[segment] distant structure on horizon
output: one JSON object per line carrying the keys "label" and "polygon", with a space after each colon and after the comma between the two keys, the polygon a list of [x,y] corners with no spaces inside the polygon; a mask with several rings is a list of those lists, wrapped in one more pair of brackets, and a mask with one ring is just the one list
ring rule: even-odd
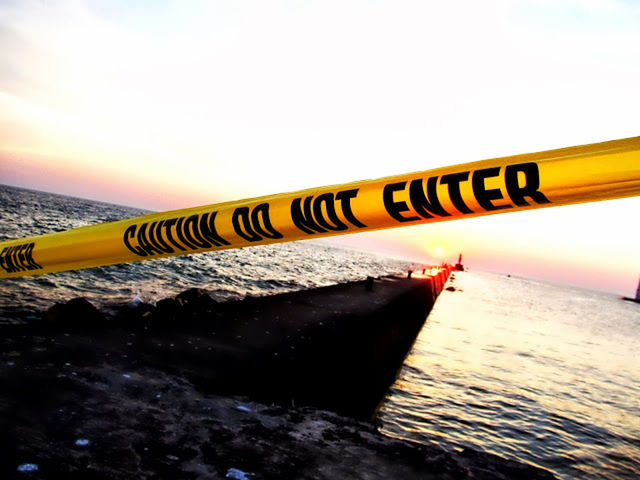
{"label": "distant structure on horizon", "polygon": [[626,297],[622,297],[623,300],[632,301],[638,303],[640,303],[640,277],[638,283],[638,284],[635,296],[635,298]]}
{"label": "distant structure on horizon", "polygon": [[[464,271],[464,267],[461,262],[462,262],[462,254],[459,254],[458,262],[457,263],[454,267],[456,271]],[[639,288],[640,290],[640,286],[639,284]]]}

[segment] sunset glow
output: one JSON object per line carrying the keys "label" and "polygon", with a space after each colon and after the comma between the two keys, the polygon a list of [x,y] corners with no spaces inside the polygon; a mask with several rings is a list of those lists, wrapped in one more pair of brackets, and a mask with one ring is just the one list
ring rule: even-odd
{"label": "sunset glow", "polygon": [[[168,2],[84,2],[79,0],[48,3],[24,1],[0,4],[0,183],[157,210],[193,206],[421,170],[475,160],[638,135],[640,64],[640,7],[633,2],[576,0],[560,2],[447,2],[439,5],[420,2],[196,2],[185,5]],[[465,266],[586,286],[630,295],[634,292],[640,264],[635,222],[640,200],[632,199],[480,218],[341,237],[330,242],[429,263],[452,262],[463,252]]]}

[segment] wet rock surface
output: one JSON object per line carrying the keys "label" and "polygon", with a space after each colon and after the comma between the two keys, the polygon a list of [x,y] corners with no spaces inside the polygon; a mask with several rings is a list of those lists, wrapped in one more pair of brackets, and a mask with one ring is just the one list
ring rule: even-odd
{"label": "wet rock surface", "polygon": [[17,334],[58,336],[63,333],[87,337],[77,342],[78,355],[94,358],[96,349],[103,349],[111,355],[131,357],[142,364],[184,377],[204,392],[229,395],[245,395],[264,402],[311,405],[361,419],[371,419],[402,364],[436,297],[430,280],[386,278],[373,281],[355,282],[305,291],[219,303],[201,289],[190,289],[172,298],[166,298],[152,305],[137,301],[113,310],[112,315],[104,315],[84,299],[73,299],[64,304],[56,304],[45,312],[41,321],[24,326],[12,326]]}
{"label": "wet rock surface", "polygon": [[[541,471],[489,455],[466,452],[454,455],[433,447],[427,447],[388,438],[378,433],[373,425],[325,411],[302,407],[267,406],[242,398],[204,395],[183,379],[147,367],[137,368],[125,361],[115,360],[92,365],[67,362],[47,368],[40,368],[26,361],[3,373],[3,385],[12,384],[12,401],[3,390],[0,441],[1,452],[0,475],[4,478],[195,478],[224,478],[231,468],[244,472],[252,479],[421,478],[455,479],[552,478]],[[36,465],[36,471],[19,471],[18,466],[27,464]]]}
{"label": "wet rock surface", "polygon": [[[492,478],[553,478],[548,472],[471,450],[453,454],[439,449],[391,439],[377,432],[374,424],[327,411],[366,413],[379,402],[379,390],[392,381],[398,366],[384,364],[405,355],[412,342],[406,334],[411,328],[419,330],[422,323],[415,320],[430,303],[419,299],[433,288],[417,280],[401,281],[377,279],[372,292],[367,292],[364,282],[230,303],[217,303],[203,291],[191,290],[154,306],[139,302],[120,308],[117,316],[105,316],[83,301],[73,300],[44,313],[41,320],[25,326],[5,326],[0,334],[0,478],[181,478],[324,479],[347,478]],[[352,410],[363,398],[369,402],[364,410]],[[402,315],[414,318],[406,324],[397,320]],[[331,385],[334,391],[322,395]]]}

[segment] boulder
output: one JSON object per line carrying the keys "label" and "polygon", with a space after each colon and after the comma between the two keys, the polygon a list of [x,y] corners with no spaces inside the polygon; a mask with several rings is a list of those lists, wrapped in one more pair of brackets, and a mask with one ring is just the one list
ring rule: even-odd
{"label": "boulder", "polygon": [[182,303],[184,310],[185,319],[194,320],[206,318],[211,319],[211,313],[217,310],[218,304],[206,291],[198,288],[192,288],[183,292],[176,296],[176,300]]}
{"label": "boulder", "polygon": [[60,327],[85,330],[105,325],[105,317],[95,306],[86,299],[82,297],[78,297],[70,300],[65,303],[58,303],[47,309],[44,315],[45,324],[54,327]]}

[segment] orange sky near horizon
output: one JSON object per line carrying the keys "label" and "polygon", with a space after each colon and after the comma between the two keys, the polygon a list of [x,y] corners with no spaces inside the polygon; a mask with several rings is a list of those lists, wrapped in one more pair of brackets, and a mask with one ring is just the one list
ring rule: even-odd
{"label": "orange sky near horizon", "polygon": [[[577,0],[561,2],[454,2],[435,6],[420,2],[271,2],[202,2],[178,7],[170,2],[143,2],[134,7],[122,0],[103,4],[73,0],[51,5],[27,1],[0,5],[0,183],[156,210],[180,208],[430,169],[452,164],[639,135],[640,96],[640,7],[626,2]],[[640,270],[636,221],[640,198],[508,214],[338,237],[329,242],[427,262],[455,261],[459,252],[470,268],[508,273],[633,295]]]}

